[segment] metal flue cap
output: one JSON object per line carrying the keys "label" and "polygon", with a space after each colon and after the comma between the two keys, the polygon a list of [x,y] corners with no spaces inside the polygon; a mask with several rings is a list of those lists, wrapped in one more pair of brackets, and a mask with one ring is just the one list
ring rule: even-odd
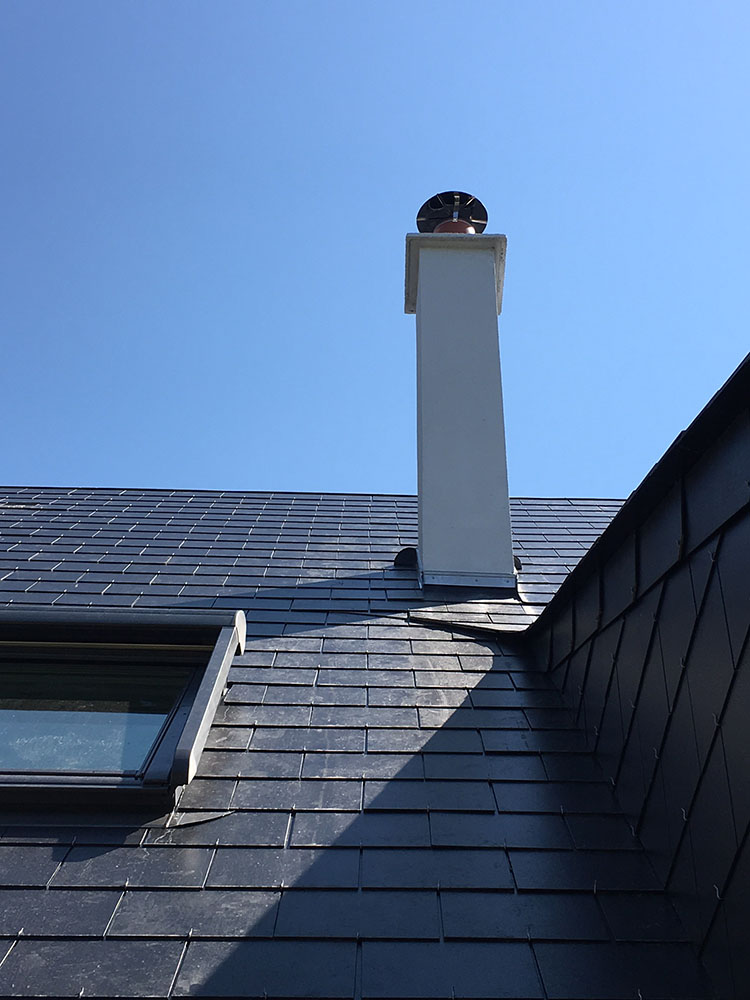
{"label": "metal flue cap", "polygon": [[457,191],[449,191],[437,194],[428,200],[420,209],[417,215],[417,225],[419,233],[432,233],[439,229],[446,232],[482,233],[487,226],[487,211],[480,201],[468,193]]}

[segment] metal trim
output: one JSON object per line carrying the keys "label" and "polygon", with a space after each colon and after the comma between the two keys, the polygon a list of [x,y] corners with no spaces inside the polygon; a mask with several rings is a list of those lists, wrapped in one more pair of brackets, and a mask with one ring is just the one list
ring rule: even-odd
{"label": "metal trim", "polygon": [[236,650],[241,645],[236,627],[225,627],[221,631],[204,672],[174,753],[174,758],[169,780],[170,787],[174,788],[189,783],[195,775],[200,757],[205,746],[213,719],[222,697],[229,669]]}

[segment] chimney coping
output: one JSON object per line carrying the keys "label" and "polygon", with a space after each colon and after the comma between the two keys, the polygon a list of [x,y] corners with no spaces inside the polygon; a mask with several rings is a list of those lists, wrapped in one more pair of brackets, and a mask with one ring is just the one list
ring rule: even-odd
{"label": "chimney coping", "polygon": [[403,311],[407,314],[415,314],[416,310],[419,269],[419,251],[424,248],[450,248],[457,251],[474,250],[491,250],[495,253],[497,296],[497,313],[501,311],[507,239],[505,235],[495,234],[435,234],[408,233],[406,238],[405,303]]}

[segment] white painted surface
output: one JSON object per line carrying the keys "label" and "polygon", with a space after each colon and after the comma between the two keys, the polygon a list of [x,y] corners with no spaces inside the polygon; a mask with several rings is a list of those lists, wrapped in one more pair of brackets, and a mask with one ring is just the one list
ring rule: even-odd
{"label": "white painted surface", "polygon": [[411,274],[417,273],[416,306],[417,323],[419,556],[423,583],[472,586],[513,586],[515,582],[511,538],[497,320],[500,302],[505,242],[504,236],[407,236],[407,260],[411,260]]}

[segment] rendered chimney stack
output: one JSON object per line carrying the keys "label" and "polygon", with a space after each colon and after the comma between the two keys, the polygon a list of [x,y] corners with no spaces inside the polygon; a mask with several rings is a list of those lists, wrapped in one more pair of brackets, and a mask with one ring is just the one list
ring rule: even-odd
{"label": "rendered chimney stack", "polygon": [[416,313],[417,351],[419,566],[422,585],[509,588],[516,586],[512,551],[497,319],[501,306],[506,240],[503,235],[482,235],[486,225],[486,211],[478,200],[462,192],[444,192],[426,202],[417,218],[419,233],[406,235],[406,313]]}

